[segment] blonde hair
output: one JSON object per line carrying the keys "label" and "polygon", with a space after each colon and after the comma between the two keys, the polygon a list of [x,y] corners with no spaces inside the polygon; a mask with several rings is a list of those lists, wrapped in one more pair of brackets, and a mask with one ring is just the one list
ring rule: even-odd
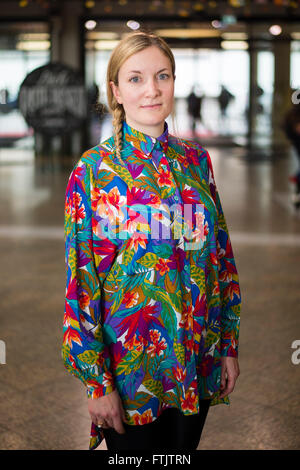
{"label": "blonde hair", "polygon": [[[125,118],[125,112],[122,104],[119,104],[115,98],[110,83],[111,81],[118,86],[118,76],[120,68],[125,61],[134,54],[143,50],[151,46],[156,46],[169,58],[171,65],[173,79],[175,79],[175,60],[172,51],[166,42],[160,37],[151,32],[143,31],[136,31],[131,33],[130,33],[121,40],[113,50],[107,67],[106,82],[106,89],[108,106],[113,118],[112,123],[117,157],[122,165],[123,163],[121,156],[122,144],[122,123]],[[171,114],[174,124],[174,106]]]}

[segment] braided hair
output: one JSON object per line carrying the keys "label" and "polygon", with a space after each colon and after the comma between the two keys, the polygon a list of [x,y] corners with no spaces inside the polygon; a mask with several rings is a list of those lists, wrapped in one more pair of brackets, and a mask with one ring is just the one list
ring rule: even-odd
{"label": "braided hair", "polygon": [[123,106],[118,104],[118,106],[114,109],[113,110],[113,120],[112,122],[114,131],[114,135],[116,150],[116,155],[121,165],[123,164],[122,157],[121,159],[122,141],[122,125],[124,118],[125,120],[125,115]]}

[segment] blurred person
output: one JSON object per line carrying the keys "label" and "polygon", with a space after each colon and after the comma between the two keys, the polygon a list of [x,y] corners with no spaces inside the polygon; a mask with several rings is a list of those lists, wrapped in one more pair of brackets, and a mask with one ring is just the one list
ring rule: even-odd
{"label": "blurred person", "polygon": [[264,108],[262,103],[261,102],[261,98],[264,94],[264,89],[257,84],[254,87],[254,93],[256,97],[256,113],[259,114],[260,114],[264,112]]}
{"label": "blurred person", "polygon": [[221,85],[221,89],[220,93],[217,97],[222,117],[226,117],[227,115],[227,110],[228,106],[233,99],[234,99],[234,95],[231,93],[229,91],[224,85]]}
{"label": "blurred person", "polygon": [[[259,115],[264,113],[264,107],[261,101],[261,98],[264,94],[264,89],[257,84],[253,86],[253,94],[255,98],[253,101],[253,112],[255,116]],[[247,119],[250,119],[250,112],[249,105],[247,105],[245,109],[245,115]],[[247,98],[247,102],[249,102],[249,95]]]}
{"label": "blurred person", "polygon": [[197,121],[202,121],[201,111],[203,98],[203,94],[199,96],[195,93],[196,89],[196,86],[193,86],[190,94],[188,95],[187,100],[187,105],[188,113],[191,119],[192,125],[191,124],[193,137],[197,136],[196,135],[196,129]]}
{"label": "blurred person", "polygon": [[210,406],[222,403],[229,404],[229,394],[233,391],[239,373],[238,348],[240,306],[240,290],[234,257],[209,154],[199,143],[181,139],[169,133],[166,118],[173,113],[174,99],[175,59],[167,43],[155,34],[140,31],[131,33],[119,42],[112,52],[107,69],[107,91],[108,105],[113,118],[113,135],[99,145],[85,152],[73,169],[67,186],[65,206],[66,267],[67,277],[62,354],[65,367],[85,384],[91,423],[90,449],[96,449],[104,437],[108,450],[157,449],[196,449]]}
{"label": "blurred person", "polygon": [[[300,104],[293,104],[286,114],[283,121],[282,127],[296,152],[296,155],[298,159],[298,163],[300,166]],[[294,203],[296,208],[300,208],[300,168],[298,168],[298,172],[294,175],[289,178],[295,185],[295,192]]]}
{"label": "blurred person", "polygon": [[17,109],[18,105],[18,101],[17,99],[11,100],[10,98],[10,94],[9,90],[5,88],[0,90],[0,113],[7,114],[16,109]]}

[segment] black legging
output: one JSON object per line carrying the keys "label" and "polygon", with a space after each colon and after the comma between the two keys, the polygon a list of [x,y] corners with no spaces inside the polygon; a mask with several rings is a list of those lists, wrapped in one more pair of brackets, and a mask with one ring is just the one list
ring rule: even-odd
{"label": "black legging", "polygon": [[185,415],[179,410],[175,408],[165,409],[161,415],[153,422],[145,425],[128,425],[124,423],[125,434],[120,434],[111,428],[103,430],[108,450],[154,450],[158,449],[163,450],[167,449],[182,450],[196,450],[199,443],[203,427],[206,419],[210,404],[210,400],[200,400],[200,410],[199,414],[193,415]]}

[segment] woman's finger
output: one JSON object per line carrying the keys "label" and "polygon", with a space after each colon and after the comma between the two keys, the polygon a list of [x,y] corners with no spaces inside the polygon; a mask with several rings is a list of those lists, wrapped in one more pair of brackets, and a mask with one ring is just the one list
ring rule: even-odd
{"label": "woman's finger", "polygon": [[227,378],[226,385],[219,396],[221,398],[225,397],[226,396],[231,393],[234,389],[237,377],[237,376],[229,374]]}
{"label": "woman's finger", "polygon": [[223,367],[221,369],[221,378],[220,387],[222,390],[225,389],[227,380],[226,379],[226,369],[227,368]]}
{"label": "woman's finger", "polygon": [[122,421],[126,423],[127,421],[127,420],[124,408],[123,409],[123,405],[121,399],[119,401],[119,406],[121,414]]}
{"label": "woman's finger", "polygon": [[121,413],[114,417],[113,426],[116,431],[120,434],[124,434],[125,432],[125,431],[121,417]]}
{"label": "woman's finger", "polygon": [[113,420],[111,416],[107,415],[104,419],[106,426],[112,428],[114,427],[113,422]]}

